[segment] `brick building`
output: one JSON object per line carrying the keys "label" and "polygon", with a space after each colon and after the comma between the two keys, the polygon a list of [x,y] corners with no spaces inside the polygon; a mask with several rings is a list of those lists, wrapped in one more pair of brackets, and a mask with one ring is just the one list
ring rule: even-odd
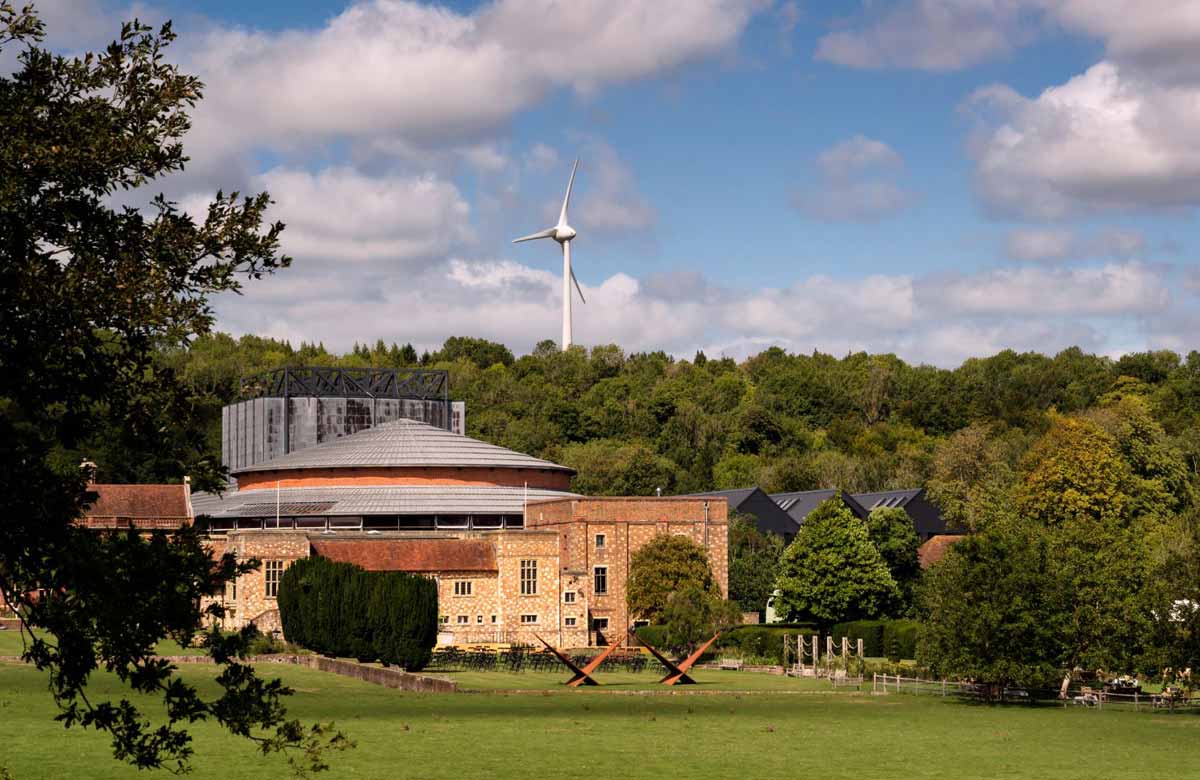
{"label": "brick building", "polygon": [[396,420],[232,471],[238,482],[222,495],[196,493],[191,499],[196,515],[208,516],[214,555],[229,551],[243,559],[257,558],[264,564],[257,572],[242,577],[223,594],[229,628],[253,622],[269,630],[277,625],[276,595],[281,574],[296,560],[315,555],[357,564],[368,570],[413,572],[436,579],[439,593],[440,643],[536,642],[535,634],[562,646],[578,647],[615,641],[634,620],[625,610],[625,590],[631,554],[657,534],[683,534],[706,546],[723,594],[728,592],[726,501],[703,498],[583,498],[568,491],[573,470],[412,420]]}

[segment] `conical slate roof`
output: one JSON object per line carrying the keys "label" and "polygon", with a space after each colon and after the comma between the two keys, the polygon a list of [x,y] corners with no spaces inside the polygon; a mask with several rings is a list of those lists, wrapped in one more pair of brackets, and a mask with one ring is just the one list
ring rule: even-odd
{"label": "conical slate roof", "polygon": [[554,470],[574,474],[573,469],[413,420],[400,419],[381,424],[353,434],[315,445],[266,461],[234,470],[238,473],[325,468],[383,467],[470,467]]}

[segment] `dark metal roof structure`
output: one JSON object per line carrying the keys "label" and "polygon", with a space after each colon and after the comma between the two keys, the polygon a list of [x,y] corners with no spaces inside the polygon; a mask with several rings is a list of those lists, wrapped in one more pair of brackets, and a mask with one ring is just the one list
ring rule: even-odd
{"label": "dark metal roof structure", "polygon": [[240,400],[267,397],[351,397],[435,400],[449,401],[449,373],[444,370],[314,367],[282,367],[255,376],[242,378],[240,388]]}
{"label": "dark metal roof structure", "polygon": [[794,520],[769,496],[758,487],[691,494],[686,497],[709,498],[725,498],[729,506],[730,510],[753,516],[757,527],[760,531],[773,533],[786,537],[794,535],[798,527]]}
{"label": "dark metal roof structure", "polygon": [[574,474],[573,469],[458,434],[414,420],[400,419],[377,425],[353,434],[310,446],[272,459],[233,470],[234,474],[320,468],[400,467],[463,467],[514,468],[550,470]]}
{"label": "dark metal roof structure", "polygon": [[[835,496],[840,492],[836,489],[822,489],[817,490],[770,494],[770,496],[791,518],[798,528],[810,512],[823,502]],[[847,508],[858,517],[865,518],[868,512],[856,498],[847,493],[841,492],[842,499]]]}

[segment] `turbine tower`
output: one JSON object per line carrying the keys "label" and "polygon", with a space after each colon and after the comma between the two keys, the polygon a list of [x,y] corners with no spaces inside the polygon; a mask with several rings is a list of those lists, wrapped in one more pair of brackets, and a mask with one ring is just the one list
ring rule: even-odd
{"label": "turbine tower", "polygon": [[578,157],[572,169],[558,221],[556,226],[513,240],[514,243],[546,238],[552,238],[562,246],[563,268],[562,350],[566,351],[572,344],[572,303],[571,284],[578,292],[582,302],[587,303],[582,290],[573,272],[571,264],[570,241],[577,236],[577,231],[568,224],[568,207],[574,180],[579,164]]}

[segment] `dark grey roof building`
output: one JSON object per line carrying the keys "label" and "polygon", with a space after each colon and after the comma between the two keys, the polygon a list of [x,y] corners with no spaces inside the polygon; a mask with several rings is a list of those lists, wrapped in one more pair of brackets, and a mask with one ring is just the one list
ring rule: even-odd
{"label": "dark grey roof building", "polygon": [[[835,489],[822,489],[818,490],[771,494],[770,497],[790,516],[797,530],[812,510],[825,501],[840,493]],[[867,512],[851,495],[842,492],[841,497],[844,504],[852,513],[861,518],[866,518]]]}
{"label": "dark grey roof building", "polygon": [[[920,488],[851,494],[832,489],[766,494],[759,488],[745,488],[692,495],[727,498],[730,508],[755,516],[759,530],[778,534],[787,539],[794,537],[807,516],[821,503],[839,494],[844,505],[857,517],[866,519],[875,508],[895,507],[904,509],[912,519],[919,540],[923,542],[937,535],[962,533],[957,529],[948,528],[937,507],[928,500],[925,489]],[[767,499],[775,508],[768,506],[762,499]]]}
{"label": "dark grey roof building", "polygon": [[924,488],[908,489],[855,494],[854,498],[869,512],[877,508],[892,507],[903,508],[913,520],[918,537],[923,542],[939,534],[960,534],[961,530],[949,528],[937,507],[929,501]]}
{"label": "dark grey roof building", "polygon": [[734,511],[754,517],[756,526],[760,531],[773,533],[789,538],[795,534],[797,526],[794,520],[769,496],[758,487],[693,494],[688,497],[725,498],[732,514]]}

